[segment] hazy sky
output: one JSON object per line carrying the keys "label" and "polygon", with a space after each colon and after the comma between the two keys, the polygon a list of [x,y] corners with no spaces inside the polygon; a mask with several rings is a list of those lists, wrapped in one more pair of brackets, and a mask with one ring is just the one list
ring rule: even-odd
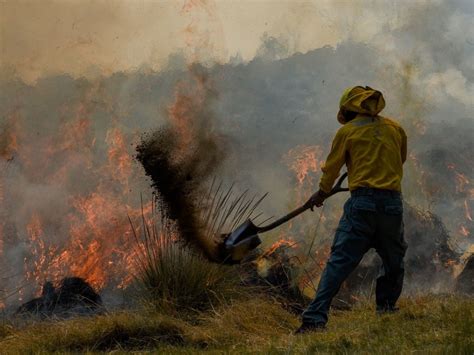
{"label": "hazy sky", "polygon": [[4,72],[15,73],[30,83],[41,76],[65,72],[75,76],[101,74],[109,74],[115,71],[147,67],[158,69],[166,63],[169,55],[175,52],[182,52],[191,60],[227,62],[230,57],[238,55],[245,60],[253,59],[265,32],[287,43],[289,54],[297,51],[304,52],[326,45],[336,45],[341,41],[349,38],[359,41],[377,41],[377,35],[382,29],[394,30],[404,24],[410,9],[427,3],[427,1],[389,1],[367,0],[328,1],[216,0],[136,1],[128,0],[106,1],[72,0],[53,1],[49,0],[33,1],[1,0],[0,5],[1,37],[1,67]]}

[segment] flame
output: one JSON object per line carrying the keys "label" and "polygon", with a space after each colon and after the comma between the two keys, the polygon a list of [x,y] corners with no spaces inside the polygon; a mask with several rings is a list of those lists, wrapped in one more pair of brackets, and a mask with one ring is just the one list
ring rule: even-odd
{"label": "flame", "polygon": [[458,171],[455,164],[448,164],[448,169],[454,172],[455,189],[456,193],[464,196],[463,202],[461,207],[463,211],[464,221],[458,221],[459,225],[458,230],[458,234],[464,237],[469,237],[471,233],[466,224],[467,223],[473,222],[472,214],[471,210],[470,201],[474,200],[474,189],[470,187],[471,182],[469,178],[464,174]]}
{"label": "flame", "polygon": [[[142,169],[134,169],[131,145],[137,137],[129,133],[128,122],[122,126],[121,122],[128,119],[105,92],[102,81],[78,81],[74,84],[81,85],[79,103],[75,97],[67,97],[62,104],[51,109],[51,117],[46,116],[34,121],[22,107],[21,97],[15,111],[6,117],[0,133],[0,159],[13,162],[16,172],[34,192],[34,197],[47,195],[51,191],[51,201],[33,201],[16,213],[21,221],[4,219],[2,207],[30,196],[17,191],[13,181],[0,179],[0,268],[9,259],[1,257],[12,242],[22,241],[21,257],[14,261],[14,268],[24,268],[23,278],[30,284],[41,285],[46,279],[57,282],[59,278],[72,275],[82,277],[98,289],[109,287],[124,287],[130,283],[134,267],[135,245],[127,215],[133,220],[141,218],[142,212],[140,192],[149,190],[148,182],[142,179]],[[207,101],[216,94],[209,86],[208,78],[200,74],[189,66],[193,85],[184,80],[176,85],[174,102],[168,107],[168,115],[173,125],[179,133],[180,154],[184,157],[194,151],[196,134],[208,134],[209,125],[201,127],[196,121],[196,115],[207,115]],[[208,30],[210,21],[219,27],[219,20],[215,15],[215,4],[206,0],[187,0],[181,8],[187,24],[184,35],[191,55],[190,62],[194,62],[193,54],[197,56],[215,50]],[[20,299],[28,297],[33,290],[26,288],[19,293]],[[14,231],[6,235],[5,221],[12,223]],[[151,212],[151,204],[142,207],[146,218]],[[24,281],[17,277],[14,285],[9,285],[13,290]],[[104,121],[103,117],[110,117],[111,121]],[[38,189],[45,195],[36,194]]]}
{"label": "flame", "polygon": [[271,245],[263,254],[259,256],[256,262],[258,272],[261,276],[266,277],[271,267],[275,265],[280,259],[280,254],[275,255],[276,250],[282,247],[289,249],[290,248],[296,248],[297,244],[292,238],[288,238],[282,237]]}
{"label": "flame", "polygon": [[26,227],[29,238],[30,251],[30,255],[24,258],[25,275],[27,280],[34,280],[40,282],[44,274],[48,255],[51,250],[46,250],[48,249],[45,244],[44,239],[42,223],[38,214],[34,213]]}
{"label": "flame", "polygon": [[468,220],[472,222],[473,221],[471,213],[469,203],[468,205],[468,200],[466,200],[468,199],[464,200],[465,218]]}
{"label": "flame", "polygon": [[423,135],[425,134],[427,130],[427,126],[425,121],[418,119],[413,122],[414,127],[418,134]]}
{"label": "flame", "polygon": [[283,246],[287,248],[296,248],[297,244],[298,243],[291,239],[293,238],[289,238],[287,239],[281,238],[270,246],[260,258],[264,258],[268,256],[273,254],[276,250]]}
{"label": "flame", "polygon": [[[284,156],[283,159],[286,164],[295,177],[296,183],[295,192],[297,203],[301,204],[307,200],[311,194],[315,192],[316,188],[316,183],[320,169],[323,163],[322,157],[323,155],[323,149],[317,145],[300,145],[288,151]],[[303,237],[308,236],[308,225],[303,223],[298,223],[297,234]],[[310,284],[311,280],[308,278],[304,277],[302,282],[303,288]],[[326,218],[321,211],[319,218],[323,225],[326,220]],[[294,229],[292,223],[290,222],[285,233],[290,233],[290,230]],[[314,225],[314,219],[310,223],[312,228]],[[307,257],[307,253],[303,253],[305,258]],[[278,243],[274,245],[278,248]],[[323,258],[319,261],[323,263]],[[313,233],[320,232],[318,231],[313,231]]]}
{"label": "flame", "polygon": [[460,232],[458,233],[465,237],[468,237],[470,233],[468,229],[463,225],[461,225],[458,232]]}
{"label": "flame", "polygon": [[[99,146],[106,146],[105,155],[100,153],[91,119],[93,94],[85,94],[84,101],[74,107],[63,107],[60,114],[73,116],[69,119],[65,119],[54,129],[40,135],[26,128],[19,114],[15,115],[16,120],[8,126],[8,146],[0,146],[1,158],[9,159],[14,155],[13,163],[21,174],[40,186],[50,187],[60,195],[54,201],[62,199],[61,209],[55,210],[56,206],[33,204],[27,207],[27,216],[25,225],[17,224],[18,233],[27,236],[21,266],[24,270],[24,280],[17,279],[18,285],[8,285],[13,290],[25,281],[30,285],[19,293],[20,300],[33,292],[37,293],[44,280],[56,281],[65,276],[77,276],[83,278],[99,290],[105,287],[124,287],[130,283],[134,267],[133,254],[134,244],[127,215],[134,219],[140,218],[142,211],[138,198],[139,191],[130,191],[130,184],[140,172],[133,171],[130,144],[135,137],[127,136],[116,122],[108,130]],[[0,207],[15,199],[18,192],[5,188],[3,177],[0,177]],[[0,256],[5,253],[4,218],[0,209]],[[146,204],[142,210],[146,217],[149,213],[151,204]],[[0,257],[0,268],[4,261]],[[18,238],[14,233],[11,238]]]}
{"label": "flame", "polygon": [[297,180],[300,185],[304,184],[306,182],[312,186],[314,181],[312,176],[310,176],[310,173],[316,173],[319,169],[320,163],[321,163],[319,159],[322,154],[322,150],[320,146],[306,146],[300,145],[295,148],[290,150],[284,157],[287,163],[290,170],[294,172]]}
{"label": "flame", "polygon": [[[46,244],[42,226],[39,216],[35,213],[27,227],[29,238],[31,257],[25,259],[26,276],[28,280],[35,280],[39,286],[46,278],[55,280],[68,275],[74,275],[83,278],[100,290],[116,278],[120,287],[125,287],[131,280],[131,276],[124,278],[124,274],[129,274],[133,269],[133,256],[131,251],[135,248],[131,238],[126,238],[130,234],[129,225],[115,215],[127,215],[126,206],[121,205],[119,201],[108,196],[94,193],[87,197],[76,197],[72,202],[77,212],[69,214],[70,226],[70,240],[62,249]],[[148,215],[151,211],[151,204],[144,207],[144,214]],[[138,211],[128,211],[134,219],[140,216]]]}
{"label": "flame", "polygon": [[446,261],[445,264],[446,267],[452,267],[458,264],[458,261],[451,259],[450,259]]}
{"label": "flame", "polygon": [[322,162],[321,157],[323,152],[321,147],[316,145],[308,146],[300,145],[286,152],[283,158],[289,169],[294,175],[297,182],[297,185],[295,189],[298,204],[302,203],[307,199],[309,195],[313,193],[315,188],[316,174],[320,169]]}
{"label": "flame", "polygon": [[[123,219],[118,217],[129,215],[136,218],[141,213],[137,210],[127,210],[127,206],[110,194],[94,193],[87,197],[76,197],[72,202],[79,214],[70,214],[71,224],[71,243],[58,259],[64,267],[68,267],[72,274],[86,278],[92,284],[101,290],[113,276],[119,276],[132,267],[129,260],[127,250],[133,250],[132,238],[123,238],[129,234],[129,224]],[[110,275],[110,265],[114,265],[115,270],[120,271],[119,275]],[[147,205],[144,214],[149,214],[151,206]],[[79,255],[70,251],[80,251]]]}
{"label": "flame", "polygon": [[[188,89],[184,83],[179,83],[176,88],[175,99],[174,103],[168,108],[168,116],[172,119],[172,123],[176,132],[178,132],[179,144],[178,152],[184,156],[188,154],[188,151],[192,149],[193,144],[194,133],[192,129],[192,125],[194,116],[194,111],[196,107],[202,107],[202,103],[203,99],[202,95],[192,93],[188,93]],[[175,157],[176,159],[180,159],[182,157]]]}
{"label": "flame", "polygon": [[57,145],[49,145],[46,149],[48,156],[61,152],[67,151],[75,148],[81,145],[86,145],[88,138],[88,134],[91,128],[91,123],[88,118],[84,117],[84,113],[85,109],[83,105],[79,105],[77,116],[78,116],[74,121],[65,123],[60,130],[60,136],[61,138]]}
{"label": "flame", "polygon": [[[13,221],[12,235],[4,236],[3,206],[24,198],[23,192],[3,183],[15,184],[13,180],[4,180],[0,175],[0,256],[5,255],[5,240],[20,241],[20,236],[25,236],[21,257],[14,262],[13,268],[24,269],[23,275],[9,282],[8,289],[15,289],[26,283],[31,286],[25,287],[19,295],[20,299],[27,298],[39,289],[45,280],[57,281],[66,276],[82,277],[99,291],[105,288],[123,288],[131,283],[135,267],[136,245],[127,216],[134,220],[140,219],[143,213],[147,219],[151,212],[151,203],[141,206],[140,192],[149,190],[149,182],[144,180],[142,169],[134,169],[133,163],[134,143],[138,137],[130,132],[129,128],[121,125],[120,113],[114,115],[105,132],[101,129],[97,131],[97,109],[111,112],[116,108],[100,92],[100,85],[92,84],[84,90],[80,103],[70,105],[66,103],[59,109],[57,123],[46,121],[44,125],[35,125],[19,111],[6,120],[7,129],[1,131],[0,155],[4,160],[14,159],[15,173],[25,179],[32,190],[42,190],[37,196],[46,197],[46,201],[33,201],[21,210],[22,221]],[[216,96],[206,75],[200,75],[199,70],[191,70],[191,80],[177,83],[175,99],[168,108],[170,123],[178,132],[180,158],[194,153],[197,135],[209,137],[210,125],[197,123],[196,116],[208,117],[208,101]],[[0,257],[0,268],[8,259]],[[55,195],[48,200],[49,190]]]}
{"label": "flame", "polygon": [[470,182],[468,178],[463,174],[456,171],[455,170],[456,184],[456,192],[461,193],[465,191],[465,187],[470,184]]}
{"label": "flame", "polygon": [[106,141],[109,146],[108,156],[109,164],[109,168],[112,172],[112,176],[117,180],[124,186],[128,188],[129,181],[129,177],[131,174],[132,158],[128,152],[126,148],[126,143],[125,138],[121,131],[117,127],[108,131],[106,137]]}
{"label": "flame", "polygon": [[359,302],[360,300],[361,299],[353,294],[351,294],[350,297],[353,301]]}

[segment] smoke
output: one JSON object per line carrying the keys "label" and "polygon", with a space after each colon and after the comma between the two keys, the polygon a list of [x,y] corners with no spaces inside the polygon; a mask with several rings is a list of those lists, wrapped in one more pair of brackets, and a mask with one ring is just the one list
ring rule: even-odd
{"label": "smoke", "polygon": [[150,135],[145,136],[137,149],[137,158],[142,164],[147,175],[151,177],[153,187],[157,190],[164,212],[170,219],[175,221],[180,235],[185,241],[203,251],[210,260],[218,260],[217,249],[212,237],[204,234],[204,226],[200,226],[198,203],[203,196],[206,182],[208,177],[215,172],[224,155],[224,141],[215,131],[215,116],[211,109],[211,103],[218,97],[207,74],[202,68],[196,66],[190,69],[195,83],[189,84],[179,83],[175,101],[168,110],[169,123]]}
{"label": "smoke", "polygon": [[[0,104],[0,268],[10,277],[0,289],[13,290],[21,286],[25,298],[34,291],[38,281],[70,275],[89,277],[95,287],[116,287],[129,272],[130,229],[126,214],[140,217],[140,195],[152,195],[144,172],[148,173],[162,194],[161,181],[155,178],[155,164],[169,164],[170,197],[162,197],[173,217],[183,221],[195,212],[194,196],[211,173],[243,189],[271,194],[261,205],[267,216],[285,214],[314,190],[320,175],[316,168],[308,173],[304,191],[297,191],[298,175],[288,167],[288,152],[300,146],[318,146],[318,159],[324,159],[338,125],[336,115],[339,95],[346,87],[359,84],[381,89],[388,104],[383,114],[400,120],[408,132],[410,157],[405,169],[404,196],[410,204],[430,210],[442,218],[452,238],[453,247],[462,252],[473,243],[473,141],[474,131],[472,99],[474,76],[471,2],[414,2],[406,6],[387,6],[385,2],[361,9],[346,4],[342,10],[335,4],[277,5],[275,9],[291,9],[288,19],[274,15],[268,26],[258,25],[258,33],[267,32],[260,40],[250,36],[256,27],[239,28],[232,19],[212,22],[215,31],[222,25],[224,34],[207,33],[201,22],[187,36],[166,21],[161,32],[157,21],[145,21],[154,31],[134,32],[139,18],[151,19],[157,14],[146,6],[126,20],[127,6],[112,7],[107,18],[77,12],[79,33],[62,32],[63,25],[48,27],[52,44],[62,44],[57,50],[44,43],[50,36],[35,37],[34,33],[45,33],[43,20],[36,24],[28,10],[4,25],[19,32],[1,32],[7,47],[12,48],[16,39],[28,44],[2,59]],[[222,38],[229,38],[228,53],[235,53],[234,43],[242,44],[242,55],[227,63],[186,68],[188,58],[208,50],[213,57],[212,43],[222,52]],[[342,194],[328,200],[316,238],[318,246],[326,245],[332,237],[344,198]],[[315,214],[306,213],[284,230],[304,248],[315,232]],[[191,51],[193,46],[203,46],[191,55],[174,49],[182,46],[167,41],[176,34]],[[87,28],[99,34],[78,47],[75,37]],[[192,217],[190,226],[181,226],[191,243],[199,237]],[[42,20],[53,10],[50,6],[40,10],[32,6]],[[155,51],[143,44],[154,35],[158,38]],[[176,28],[193,22],[191,13],[177,22]],[[282,230],[264,236],[267,243],[281,236]],[[144,167],[134,161],[137,144]],[[73,28],[68,16],[59,10],[58,15]],[[94,75],[87,75],[90,64],[95,63]],[[258,16],[264,16],[264,5],[258,5]],[[218,16],[219,6],[208,15]],[[176,208],[178,199],[187,208]],[[165,152],[172,160],[160,160]],[[78,4],[63,5],[77,10]],[[61,41],[73,39],[69,47]],[[140,142],[142,133],[152,132]],[[305,15],[296,22],[295,15]]]}

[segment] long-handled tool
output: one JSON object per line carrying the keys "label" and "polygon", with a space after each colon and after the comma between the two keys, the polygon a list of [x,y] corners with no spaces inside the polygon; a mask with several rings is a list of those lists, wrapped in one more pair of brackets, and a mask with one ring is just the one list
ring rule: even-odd
{"label": "long-handled tool", "polygon": [[[269,231],[279,226],[297,216],[308,209],[312,207],[308,202],[277,220],[265,226],[257,226],[249,219],[239,226],[236,230],[229,234],[227,236],[224,240],[223,249],[226,256],[225,262],[231,264],[239,263],[247,254],[261,244],[261,240],[257,234]],[[331,191],[328,197],[340,192],[350,190],[347,188],[341,186],[347,175],[345,172],[339,179]]]}

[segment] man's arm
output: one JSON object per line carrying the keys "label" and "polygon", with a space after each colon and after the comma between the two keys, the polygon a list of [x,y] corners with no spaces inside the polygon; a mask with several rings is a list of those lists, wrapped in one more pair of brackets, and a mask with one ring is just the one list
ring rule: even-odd
{"label": "man's arm", "polygon": [[329,194],[333,185],[339,174],[342,167],[345,163],[346,151],[347,151],[346,142],[346,135],[341,127],[336,134],[332,144],[331,150],[322,169],[323,174],[320,180],[319,186],[321,191],[326,194]]}
{"label": "man's arm", "polygon": [[326,162],[322,168],[323,174],[320,181],[319,190],[311,196],[307,203],[313,211],[314,206],[320,207],[328,196],[337,177],[338,177],[340,170],[345,163],[346,147],[346,136],[340,128],[333,141],[330,153],[327,158]]}

